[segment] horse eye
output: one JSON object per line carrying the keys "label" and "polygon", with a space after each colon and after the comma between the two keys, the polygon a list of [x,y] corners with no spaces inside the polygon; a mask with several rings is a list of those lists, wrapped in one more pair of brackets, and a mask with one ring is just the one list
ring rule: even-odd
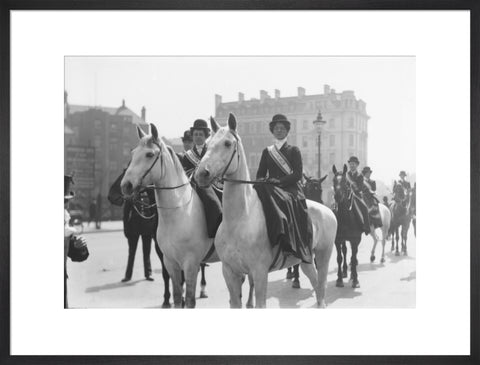
{"label": "horse eye", "polygon": [[154,157],[154,153],[152,152],[147,152],[146,155],[146,157],[150,158]]}
{"label": "horse eye", "polygon": [[231,141],[225,141],[225,147],[229,147],[227,148],[231,147],[232,143]]}

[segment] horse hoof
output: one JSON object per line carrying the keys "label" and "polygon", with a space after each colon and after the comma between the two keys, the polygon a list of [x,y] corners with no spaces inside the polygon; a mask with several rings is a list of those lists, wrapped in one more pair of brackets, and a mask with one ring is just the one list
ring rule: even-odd
{"label": "horse hoof", "polygon": [[165,302],[163,303],[161,308],[166,309],[171,308],[171,304],[169,302]]}
{"label": "horse hoof", "polygon": [[182,306],[180,307],[185,308],[186,303],[184,298],[182,298],[182,304],[181,302]]}
{"label": "horse hoof", "polygon": [[317,301],[317,307],[323,309],[327,308],[326,307],[326,305],[325,300],[322,300],[322,301],[318,303]]}
{"label": "horse hoof", "polygon": [[408,255],[407,251],[404,251],[404,256],[407,256]]}
{"label": "horse hoof", "polygon": [[373,263],[375,261],[375,257],[373,254],[370,258],[370,262]]}
{"label": "horse hoof", "polygon": [[344,287],[344,284],[342,279],[337,279],[336,283],[336,287]]}
{"label": "horse hoof", "polygon": [[381,259],[381,263],[384,263],[385,262],[385,258],[382,257]]}
{"label": "horse hoof", "polygon": [[352,283],[352,288],[360,288],[360,285],[358,280],[354,280]]}
{"label": "horse hoof", "polygon": [[207,296],[206,292],[201,292],[200,294],[200,298],[208,298],[208,294]]}
{"label": "horse hoof", "polygon": [[347,278],[348,276],[347,270],[346,272],[345,270],[342,274],[343,279],[344,278]]}
{"label": "horse hoof", "polygon": [[400,255],[399,251],[396,251],[395,254],[395,256],[400,256]]}
{"label": "horse hoof", "polygon": [[286,279],[293,279],[294,277],[294,276],[293,272],[287,272]]}
{"label": "horse hoof", "polygon": [[292,284],[292,288],[300,289],[298,288],[300,288],[300,284],[298,280],[294,280]]}

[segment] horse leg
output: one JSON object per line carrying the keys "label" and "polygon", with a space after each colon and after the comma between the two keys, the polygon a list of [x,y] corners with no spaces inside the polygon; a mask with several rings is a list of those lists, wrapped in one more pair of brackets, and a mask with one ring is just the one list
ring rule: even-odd
{"label": "horse leg", "polygon": [[292,267],[289,267],[287,270],[286,279],[292,279],[294,277],[293,274]]}
{"label": "horse leg", "polygon": [[174,308],[182,308],[184,305],[183,295],[182,282],[182,271],[180,267],[172,261],[165,257],[164,258],[164,262],[167,270],[172,280],[173,297],[174,303]]}
{"label": "horse leg", "polygon": [[413,226],[414,230],[414,235],[416,238],[416,219],[415,217],[412,221]]}
{"label": "horse leg", "polygon": [[255,308],[266,308],[266,299],[268,279],[268,270],[261,268],[262,269],[257,269],[252,272],[255,288]]}
{"label": "horse leg", "polygon": [[375,260],[375,254],[376,246],[378,242],[378,237],[375,231],[375,229],[373,225],[371,225],[370,228],[371,233],[373,240],[373,245],[370,258],[370,261],[372,264]]}
{"label": "horse leg", "polygon": [[171,306],[169,301],[170,299],[171,293],[170,295],[169,285],[170,277],[167,270],[165,266],[163,254],[160,249],[157,241],[154,237],[155,250],[161,262],[162,266],[162,275],[164,283],[164,301],[162,305],[162,308],[170,308]]}
{"label": "horse leg", "polygon": [[[301,263],[300,265],[303,273],[306,275],[309,280],[312,287],[315,291],[317,300],[317,304],[320,308],[320,304],[322,301],[323,306],[321,307],[325,307],[324,296],[324,289],[322,294],[319,290],[319,286],[318,282],[317,273],[313,264]],[[315,261],[316,263],[316,259],[315,257]]]}
{"label": "horse leg", "polygon": [[399,256],[399,250],[398,245],[400,233],[400,228],[401,227],[397,226],[395,232],[395,239],[396,243],[395,250],[395,256]]}
{"label": "horse leg", "polygon": [[359,240],[350,241],[352,250],[351,262],[352,262],[351,268],[352,288],[359,288],[360,286],[358,279],[357,268],[358,263],[357,256],[358,250],[358,246],[360,242],[360,238]]}
{"label": "horse leg", "polygon": [[[316,251],[315,256],[315,265],[317,273],[317,278],[316,283],[318,284],[314,287],[311,279],[312,286],[315,288],[317,300],[317,306],[320,308],[326,308],[326,302],[325,297],[327,284],[328,272],[329,265],[330,259],[332,253],[333,245],[329,245],[327,248],[323,248]],[[303,263],[302,268],[303,270]]]}
{"label": "horse leg", "polygon": [[385,250],[386,240],[388,233],[388,229],[384,228],[382,228],[382,250],[381,261],[379,262],[384,263],[385,261]]}
{"label": "horse leg", "polygon": [[199,267],[191,263],[191,262],[184,266],[185,282],[186,289],[185,292],[185,300],[186,308],[195,308],[196,304],[196,300],[195,298],[196,294],[197,276],[198,278]]}
{"label": "horse leg", "polygon": [[254,289],[254,282],[253,277],[250,273],[248,276],[249,286],[249,293],[248,300],[246,306],[248,308],[253,308],[254,304],[253,305]]}
{"label": "horse leg", "polygon": [[338,269],[337,274],[336,287],[344,287],[343,280],[342,270],[341,270],[343,258],[342,260],[342,241],[335,241],[335,245],[337,253],[337,263]]}
{"label": "horse leg", "polygon": [[208,298],[208,296],[206,292],[206,288],[205,271],[205,264],[201,264],[200,266],[201,270],[201,285],[200,298]]}
{"label": "horse leg", "polygon": [[405,257],[406,256],[408,255],[407,250],[407,242],[408,226],[410,223],[409,221],[408,224],[403,225],[402,228],[402,251]]}
{"label": "horse leg", "polygon": [[224,263],[222,265],[222,272],[228,288],[230,296],[230,308],[242,308],[241,295],[241,290],[243,275],[235,273],[232,268],[228,264]]}
{"label": "horse leg", "polygon": [[300,288],[299,277],[299,264],[293,266],[293,279],[294,279],[292,283],[292,288]]}
{"label": "horse leg", "polygon": [[348,275],[347,255],[347,248],[346,241],[343,241],[342,244],[343,263],[343,278],[346,278]]}

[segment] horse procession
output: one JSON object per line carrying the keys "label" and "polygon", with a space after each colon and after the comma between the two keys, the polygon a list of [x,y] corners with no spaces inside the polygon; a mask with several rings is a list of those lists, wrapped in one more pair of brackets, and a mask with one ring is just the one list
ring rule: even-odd
{"label": "horse procession", "polygon": [[[161,308],[170,308],[170,280],[172,284],[174,308],[196,308],[197,277],[201,271],[200,298],[207,297],[206,290],[205,269],[210,263],[221,262],[223,277],[228,291],[230,308],[242,308],[242,285],[248,278],[249,290],[245,307],[267,308],[268,273],[288,269],[286,278],[291,279],[293,288],[299,288],[299,267],[308,279],[315,293],[316,307],[323,308],[327,307],[326,294],[329,263],[335,246],[337,257],[337,272],[336,287],[344,288],[350,265],[350,285],[354,290],[360,287],[357,254],[362,235],[372,235],[373,244],[370,254],[370,262],[375,263],[377,242],[382,244],[380,262],[385,263],[385,242],[391,238],[391,251],[397,256],[408,256],[407,235],[411,222],[416,236],[416,182],[412,187],[404,170],[393,184],[391,201],[384,197],[382,203],[376,195],[376,183],[371,178],[372,170],[367,165],[359,172],[360,160],[352,155],[341,169],[332,165],[333,206],[323,205],[321,184],[329,175],[316,179],[306,176],[303,171],[302,157],[299,148],[288,143],[287,139],[291,124],[285,115],[276,114],[268,124],[275,142],[263,150],[255,179],[250,176],[245,151],[237,127],[236,117],[230,113],[226,125],[221,127],[211,116],[210,125],[204,120],[198,118],[183,136],[184,152],[177,153],[161,139],[156,125],[151,124],[148,135],[137,125],[138,145],[132,150],[129,164],[112,186],[108,198],[111,203],[124,206],[124,227],[134,215],[137,219],[135,226],[144,225],[151,234],[157,254],[162,262],[162,274],[164,282],[164,300]],[[137,233],[135,240],[129,243],[129,258],[123,283],[130,281],[138,238],[141,233]],[[150,254],[150,241],[142,235],[144,254],[145,276],[149,281],[151,273],[150,261],[145,256]],[[347,260],[347,240],[351,248],[350,261]],[[65,195],[70,192],[66,182]]]}

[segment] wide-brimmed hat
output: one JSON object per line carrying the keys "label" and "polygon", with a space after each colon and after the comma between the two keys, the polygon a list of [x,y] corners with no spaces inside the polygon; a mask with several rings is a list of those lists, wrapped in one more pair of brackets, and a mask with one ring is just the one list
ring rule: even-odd
{"label": "wide-brimmed hat", "polygon": [[405,176],[407,176],[406,172],[402,170],[403,171],[400,171],[399,175],[400,177]]}
{"label": "wide-brimmed hat", "polygon": [[75,194],[74,193],[73,191],[70,191],[72,185],[74,184],[72,175],[64,175],[64,199],[69,199],[73,198]]}
{"label": "wide-brimmed hat", "polygon": [[349,163],[352,162],[359,164],[360,163],[358,158],[355,156],[351,156],[347,162]]}
{"label": "wide-brimmed hat", "polygon": [[372,173],[372,171],[370,167],[366,166],[362,169],[362,174],[371,173]]}
{"label": "wide-brimmed hat", "polygon": [[269,128],[272,133],[273,133],[273,129],[276,123],[283,123],[288,131],[290,130],[291,123],[290,122],[284,115],[280,114],[277,114],[273,116],[272,120],[269,124]]}
{"label": "wide-brimmed hat", "polygon": [[208,128],[208,125],[206,121],[202,119],[198,119],[194,121],[193,127],[190,128],[190,132],[193,136],[193,131],[196,130],[204,130],[206,135],[206,137],[208,137],[210,133],[210,128]]}
{"label": "wide-brimmed hat", "polygon": [[191,130],[186,130],[184,133],[183,137],[181,137],[182,142],[188,141],[192,142],[193,140],[192,135],[190,131]]}

